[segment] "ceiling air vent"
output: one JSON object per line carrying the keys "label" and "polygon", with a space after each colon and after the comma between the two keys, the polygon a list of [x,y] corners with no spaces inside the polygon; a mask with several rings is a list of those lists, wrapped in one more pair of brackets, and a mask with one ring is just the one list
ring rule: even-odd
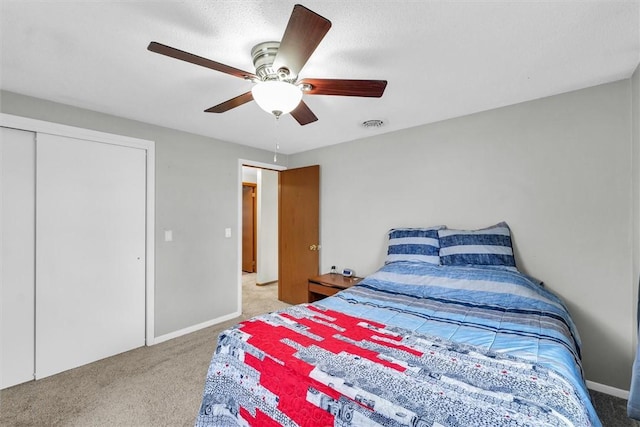
{"label": "ceiling air vent", "polygon": [[368,120],[363,122],[362,125],[365,128],[378,128],[382,127],[384,123],[382,120],[375,119],[373,120]]}

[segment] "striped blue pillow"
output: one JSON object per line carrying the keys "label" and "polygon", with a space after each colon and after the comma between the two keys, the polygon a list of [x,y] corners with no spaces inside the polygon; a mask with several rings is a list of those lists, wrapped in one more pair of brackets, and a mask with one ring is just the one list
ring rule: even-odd
{"label": "striped blue pillow", "polygon": [[440,250],[440,260],[443,265],[464,266],[464,265],[501,267],[517,271],[512,246],[511,234],[508,226],[504,221],[491,227],[478,230],[460,230],[444,229],[438,231]]}
{"label": "striped blue pillow", "polygon": [[427,228],[399,228],[390,230],[387,257],[385,263],[401,261],[410,261],[425,262],[438,265],[440,264],[438,231],[442,226]]}

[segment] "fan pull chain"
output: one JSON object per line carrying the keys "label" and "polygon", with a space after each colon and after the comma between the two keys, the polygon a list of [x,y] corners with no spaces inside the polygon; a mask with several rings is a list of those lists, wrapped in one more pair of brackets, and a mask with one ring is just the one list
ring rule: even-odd
{"label": "fan pull chain", "polygon": [[280,115],[282,114],[275,114],[275,111],[274,113],[276,120],[276,126],[275,124],[276,134],[275,143],[273,161],[275,163],[277,163],[277,155],[279,148],[280,150],[279,143],[279,123]]}

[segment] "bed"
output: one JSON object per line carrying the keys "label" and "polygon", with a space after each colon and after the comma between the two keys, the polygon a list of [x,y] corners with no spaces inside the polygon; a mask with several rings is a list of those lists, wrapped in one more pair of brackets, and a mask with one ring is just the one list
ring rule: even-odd
{"label": "bed", "polygon": [[563,302],[536,280],[516,270],[510,240],[495,245],[496,230],[509,228],[503,222],[487,229],[473,230],[471,243],[491,242],[483,245],[466,245],[458,233],[449,241],[444,227],[421,229],[393,229],[390,233],[387,263],[353,287],[315,303],[296,305],[284,310],[255,317],[221,333],[207,375],[202,402],[195,425],[200,426],[406,426],[414,427],[463,426],[600,426],[582,376],[580,338]]}

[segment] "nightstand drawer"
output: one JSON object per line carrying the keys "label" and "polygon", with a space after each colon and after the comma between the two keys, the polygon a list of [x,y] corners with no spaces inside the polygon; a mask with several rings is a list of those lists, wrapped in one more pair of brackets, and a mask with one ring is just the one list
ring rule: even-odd
{"label": "nightstand drawer", "polygon": [[314,277],[308,279],[308,301],[313,302],[317,301],[325,297],[334,295],[340,291],[348,288],[358,283],[363,278],[357,277],[347,277],[337,274],[326,274]]}
{"label": "nightstand drawer", "polygon": [[309,285],[309,292],[311,293],[328,296],[331,296],[342,290],[342,289],[327,286],[315,283],[310,282]]}

